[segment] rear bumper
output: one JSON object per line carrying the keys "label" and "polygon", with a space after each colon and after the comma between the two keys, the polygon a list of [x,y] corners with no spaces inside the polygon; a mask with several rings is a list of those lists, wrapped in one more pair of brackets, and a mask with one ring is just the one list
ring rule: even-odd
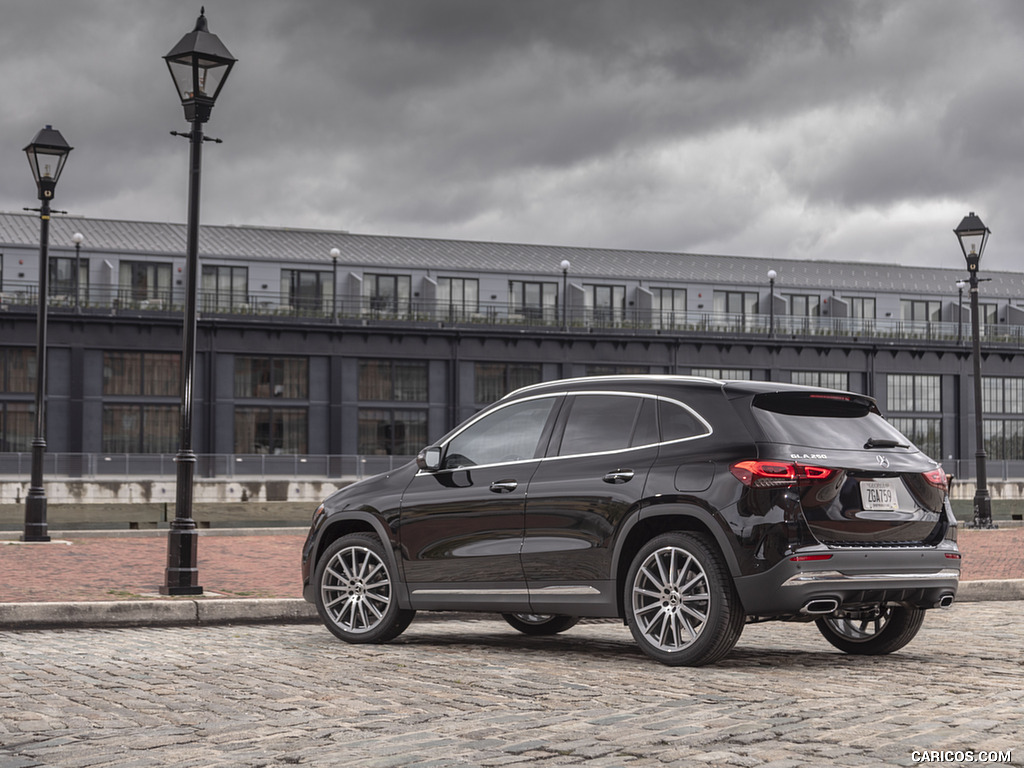
{"label": "rear bumper", "polygon": [[[735,581],[747,615],[774,616],[829,612],[823,609],[833,601],[837,607],[845,608],[882,603],[902,603],[921,608],[932,608],[951,603],[959,586],[960,568],[959,554],[953,542],[945,542],[943,547],[924,549],[868,549],[842,550],[813,549],[797,553],[763,573],[742,577]],[[829,557],[821,560],[800,561],[792,558],[807,554]]]}

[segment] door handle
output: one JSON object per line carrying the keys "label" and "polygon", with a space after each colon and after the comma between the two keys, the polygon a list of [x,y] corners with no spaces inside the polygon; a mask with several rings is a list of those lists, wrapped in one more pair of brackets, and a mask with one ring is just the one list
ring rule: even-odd
{"label": "door handle", "polygon": [[615,470],[608,473],[602,478],[604,482],[615,484],[619,484],[627,482],[633,478],[635,473],[630,469],[625,469],[623,470]]}
{"label": "door handle", "polygon": [[504,481],[495,481],[490,486],[490,491],[497,493],[508,493],[514,491],[518,485],[517,481],[513,480],[508,480]]}

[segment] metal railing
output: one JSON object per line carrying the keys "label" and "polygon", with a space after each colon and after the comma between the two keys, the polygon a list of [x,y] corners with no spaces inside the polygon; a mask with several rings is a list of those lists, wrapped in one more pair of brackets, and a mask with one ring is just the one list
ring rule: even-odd
{"label": "metal railing", "polygon": [[[780,338],[818,336],[863,339],[924,339],[969,344],[970,323],[939,321],[908,321],[891,318],[804,317],[791,315],[741,314],[698,311],[658,311],[633,308],[626,309],[535,306],[496,301],[472,303],[379,297],[290,297],[280,291],[254,291],[243,295],[201,291],[197,301],[201,318],[266,318],[285,317],[320,323],[436,323],[448,326],[520,326],[580,331],[605,330],[644,331],[658,333],[707,333],[769,335]],[[94,285],[82,287],[78,298],[68,293],[51,293],[48,305],[56,318],[67,313],[134,316],[179,315],[184,310],[181,290],[146,290]],[[37,288],[25,281],[5,281],[0,294],[0,312],[36,307]],[[981,331],[985,341],[1024,346],[1024,325],[985,324]]]}
{"label": "metal railing", "polygon": [[[311,479],[360,478],[389,471],[410,461],[412,456],[371,455],[225,454],[198,454],[195,477],[211,479],[250,478],[307,478]],[[176,475],[175,454],[45,453],[44,458],[44,475],[47,480],[100,480],[113,477],[139,477],[173,479]],[[31,468],[31,452],[10,452],[0,454],[0,481],[29,482]]]}

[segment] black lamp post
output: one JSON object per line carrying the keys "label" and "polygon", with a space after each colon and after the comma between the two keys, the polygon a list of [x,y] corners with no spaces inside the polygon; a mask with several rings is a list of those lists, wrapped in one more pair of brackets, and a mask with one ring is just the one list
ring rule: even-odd
{"label": "black lamp post", "polygon": [[75,232],[72,237],[75,248],[75,257],[74,268],[75,274],[74,281],[75,297],[74,304],[76,313],[81,313],[80,300],[80,274],[81,260],[80,253],[81,245],[84,240],[84,235],[79,232]]}
{"label": "black lamp post", "polygon": [[32,444],[31,475],[30,486],[26,499],[24,532],[21,539],[27,542],[48,542],[47,502],[43,481],[43,460],[46,447],[45,434],[46,347],[47,329],[48,275],[49,270],[48,255],[49,224],[51,212],[50,203],[68,154],[72,150],[58,130],[47,124],[24,149],[35,179],[41,206],[34,210],[40,212],[40,254],[39,259],[35,397],[35,434]]}
{"label": "black lamp post", "polygon": [[338,317],[337,310],[337,298],[338,294],[337,283],[337,275],[338,259],[341,253],[337,247],[330,249],[330,255],[332,259],[333,265],[332,292],[332,322],[337,322]]}
{"label": "black lamp post", "polygon": [[980,262],[990,231],[975,213],[971,212],[965,217],[954,231],[960,243],[968,267],[972,318],[973,366],[976,430],[976,490],[974,498],[974,520],[968,527],[993,528],[990,498],[987,481],[985,445],[984,441],[980,338],[979,299],[978,294],[978,271]]}
{"label": "black lamp post", "polygon": [[198,533],[192,516],[194,471],[197,458],[192,449],[192,412],[196,338],[199,209],[202,143],[208,138],[203,135],[203,123],[207,122],[215,102],[236,60],[216,36],[208,32],[205,8],[201,8],[194,30],[184,36],[164,58],[167,64],[183,107],[186,120],[192,124],[188,134],[172,133],[190,139],[190,166],[187,232],[187,282],[183,337],[179,446],[175,459],[177,466],[175,519],[170,524],[165,582],[159,592],[169,595],[202,595],[203,589],[198,583],[197,551]]}
{"label": "black lamp post", "polygon": [[568,305],[567,282],[568,271],[571,265],[569,260],[564,259],[559,263],[563,274],[562,299],[563,304],[562,309],[562,323],[564,331],[568,332],[568,322],[567,311]]}
{"label": "black lamp post", "polygon": [[958,345],[962,344],[963,334],[962,309],[963,311],[963,292],[966,284],[963,280],[959,280],[955,283],[958,290],[958,332],[957,337]]}
{"label": "black lamp post", "polygon": [[774,308],[775,286],[775,281],[778,273],[773,269],[769,269],[767,275],[769,282],[769,294],[768,298],[769,304],[770,321],[769,326],[769,337],[773,337],[775,328],[775,313]]}

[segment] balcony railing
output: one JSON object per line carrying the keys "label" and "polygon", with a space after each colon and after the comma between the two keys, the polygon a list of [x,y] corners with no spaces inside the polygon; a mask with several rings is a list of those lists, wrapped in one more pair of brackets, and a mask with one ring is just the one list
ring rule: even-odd
{"label": "balcony railing", "polygon": [[[473,305],[457,302],[385,297],[289,297],[278,291],[253,291],[244,296],[199,291],[198,304],[200,319],[213,317],[257,319],[287,317],[314,323],[436,323],[448,326],[519,326],[589,332],[595,330],[676,334],[696,332],[763,336],[771,334],[778,338],[818,336],[863,339],[923,339],[969,344],[970,322],[907,321],[890,318],[797,317],[792,315],[736,314],[701,311],[663,312],[633,308],[623,309],[540,306],[527,306],[487,300]],[[51,294],[48,304],[54,316],[70,314],[139,316],[172,315],[183,312],[182,291],[162,291],[96,286],[82,287],[81,295]],[[24,281],[5,281],[0,294],[0,313],[36,307],[36,287]],[[1024,325],[986,324],[981,328],[985,341],[1024,346]]]}

